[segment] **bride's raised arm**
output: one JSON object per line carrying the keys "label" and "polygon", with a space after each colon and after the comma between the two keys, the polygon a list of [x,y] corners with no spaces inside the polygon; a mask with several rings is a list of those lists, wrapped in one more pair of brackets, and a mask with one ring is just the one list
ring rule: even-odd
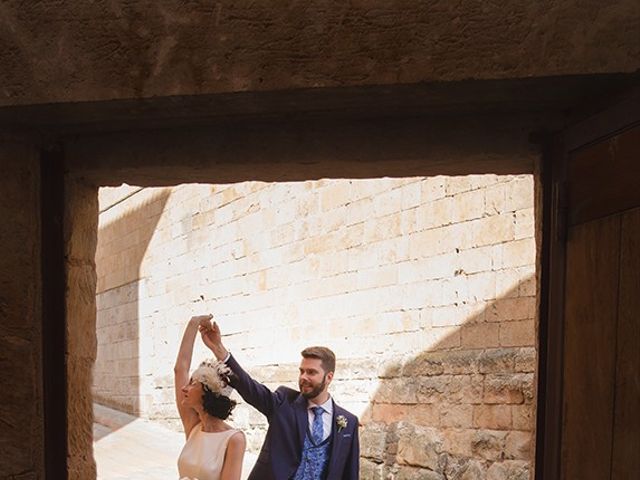
{"label": "bride's raised arm", "polygon": [[210,321],[212,315],[193,316],[186,325],[174,367],[174,383],[176,404],[187,438],[192,428],[199,422],[199,417],[196,411],[187,406],[183,405],[184,394],[183,389],[190,381],[189,374],[193,351],[194,342],[198,332],[198,328],[201,322]]}

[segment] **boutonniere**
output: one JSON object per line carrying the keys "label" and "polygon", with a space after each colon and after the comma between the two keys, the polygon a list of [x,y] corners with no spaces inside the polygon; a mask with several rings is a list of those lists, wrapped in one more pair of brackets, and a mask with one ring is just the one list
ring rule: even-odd
{"label": "boutonniere", "polygon": [[338,427],[338,432],[347,427],[348,423],[348,422],[345,416],[341,415],[340,415],[336,417],[336,423]]}

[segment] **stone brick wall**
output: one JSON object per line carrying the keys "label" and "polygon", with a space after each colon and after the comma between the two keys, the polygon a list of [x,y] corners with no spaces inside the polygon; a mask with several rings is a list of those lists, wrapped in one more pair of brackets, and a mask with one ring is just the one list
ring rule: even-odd
{"label": "stone brick wall", "polygon": [[[327,344],[337,353],[338,367],[332,389],[335,400],[361,417],[363,478],[529,478],[533,471],[537,294],[533,175],[472,175],[351,180],[339,179],[283,183],[248,182],[225,185],[183,185],[171,188],[102,190],[97,264],[98,282],[98,355],[94,373],[94,397],[100,402],[178,427],[172,383],[172,367],[186,319],[194,312],[213,312],[221,325],[227,346],[253,374],[271,386],[296,384],[299,351],[310,344]],[[233,421],[246,431],[251,449],[260,446],[266,426],[263,417],[241,404]],[[194,363],[207,354],[199,345],[194,353]]]}

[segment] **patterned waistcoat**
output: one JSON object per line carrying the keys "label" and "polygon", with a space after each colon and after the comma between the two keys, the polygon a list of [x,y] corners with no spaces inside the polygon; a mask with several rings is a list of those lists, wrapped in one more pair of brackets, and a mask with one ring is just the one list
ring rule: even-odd
{"label": "patterned waistcoat", "polygon": [[317,445],[313,443],[310,433],[308,431],[304,441],[301,461],[293,480],[324,480],[326,475],[327,468],[329,461],[331,442],[331,435],[321,443]]}

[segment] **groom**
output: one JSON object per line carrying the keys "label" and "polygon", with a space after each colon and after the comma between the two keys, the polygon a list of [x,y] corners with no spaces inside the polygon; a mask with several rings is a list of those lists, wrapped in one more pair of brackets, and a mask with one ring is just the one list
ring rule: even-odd
{"label": "groom", "polygon": [[337,405],[328,393],[328,388],[333,378],[335,367],[335,355],[326,347],[311,347],[302,351],[298,382],[300,392],[280,385],[274,392],[250,377],[223,346],[219,326],[215,322],[210,326],[201,326],[200,330],[205,343],[218,359],[225,362],[231,370],[230,383],[246,401],[266,416],[269,426],[260,454],[248,480],[357,480],[359,476],[358,418]]}

